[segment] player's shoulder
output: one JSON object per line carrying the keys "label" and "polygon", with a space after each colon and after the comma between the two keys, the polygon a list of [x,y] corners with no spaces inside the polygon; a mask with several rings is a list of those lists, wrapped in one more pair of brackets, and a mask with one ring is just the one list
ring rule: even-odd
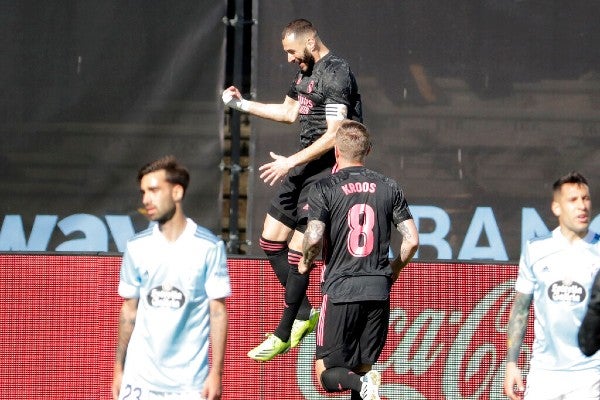
{"label": "player's shoulder", "polygon": [[553,231],[533,237],[527,240],[526,245],[529,256],[530,263],[533,264],[540,260],[548,258],[561,251],[563,247]]}
{"label": "player's shoulder", "polygon": [[527,242],[529,246],[534,247],[539,247],[551,245],[556,241],[556,239],[552,231],[551,232],[530,238]]}
{"label": "player's shoulder", "polygon": [[194,237],[212,242],[219,242],[221,239],[216,235],[209,229],[199,225],[195,227],[197,228],[194,232]]}
{"label": "player's shoulder", "polygon": [[590,231],[590,238],[589,240],[590,244],[597,246],[600,246],[600,233],[598,233]]}
{"label": "player's shoulder", "polygon": [[402,191],[401,186],[397,180],[391,177],[377,171],[369,169],[365,169],[363,173],[370,179],[374,180],[383,185],[387,187],[391,190]]}
{"label": "player's shoulder", "polygon": [[313,186],[315,190],[320,191],[328,190],[333,187],[339,182],[344,179],[343,178],[343,173],[341,176],[339,172],[337,172],[333,174],[322,178],[314,183]]}
{"label": "player's shoulder", "polygon": [[151,237],[154,231],[154,224],[150,224],[147,228],[140,231],[134,234],[128,241],[130,243],[138,242],[142,241]]}
{"label": "player's shoulder", "polygon": [[197,225],[195,230],[194,233],[194,238],[198,239],[199,240],[205,241],[209,244],[216,245],[222,243],[222,239],[217,236],[211,231],[209,229],[199,225]]}
{"label": "player's shoulder", "polygon": [[332,53],[328,53],[322,60],[322,68],[327,71],[343,71],[350,72],[350,68],[349,64],[346,59],[340,57]]}
{"label": "player's shoulder", "polygon": [[144,252],[151,248],[156,246],[154,239],[155,229],[155,224],[151,223],[148,227],[136,233],[126,241],[126,251],[131,253]]}

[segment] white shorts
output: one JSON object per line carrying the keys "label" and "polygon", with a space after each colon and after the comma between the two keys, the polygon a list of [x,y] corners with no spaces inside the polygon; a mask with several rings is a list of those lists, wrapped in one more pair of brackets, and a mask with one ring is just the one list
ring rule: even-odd
{"label": "white shorts", "polygon": [[600,399],[600,375],[598,370],[574,371],[559,372],[555,371],[541,371],[530,371],[527,377],[524,396],[524,400],[596,400]]}

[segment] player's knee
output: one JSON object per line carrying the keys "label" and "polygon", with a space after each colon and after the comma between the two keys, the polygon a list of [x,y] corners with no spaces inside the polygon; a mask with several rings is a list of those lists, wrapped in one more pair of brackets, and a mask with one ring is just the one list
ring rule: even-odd
{"label": "player's knee", "polygon": [[337,392],[342,391],[347,389],[343,388],[340,382],[339,372],[337,368],[327,369],[320,373],[319,381],[323,389],[328,392]]}

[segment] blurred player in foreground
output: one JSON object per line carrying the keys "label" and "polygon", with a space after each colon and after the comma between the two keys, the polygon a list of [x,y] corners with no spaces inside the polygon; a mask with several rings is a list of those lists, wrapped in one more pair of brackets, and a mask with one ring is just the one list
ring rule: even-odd
{"label": "blurred player in foreground", "polygon": [[[322,274],[323,303],[316,337],[317,341],[315,371],[321,386],[330,393],[351,390],[351,399],[378,400],[381,377],[378,371],[371,369],[379,357],[386,341],[390,314],[390,291],[400,272],[410,262],[418,247],[418,233],[403,192],[397,182],[364,166],[364,159],[371,149],[368,131],[360,122],[344,121],[336,133],[335,154],[339,171],[313,185],[308,196],[309,212],[308,223],[303,242],[303,257],[299,267],[301,273],[308,273],[323,247],[324,267]],[[392,225],[403,235],[399,256],[391,262],[388,258]]]}
{"label": "blurred player in foreground", "polygon": [[596,275],[591,293],[587,311],[578,333],[578,340],[581,351],[587,356],[592,356],[600,350],[600,270]]}
{"label": "blurred player in foreground", "polygon": [[[506,367],[504,391],[511,400],[523,399],[530,400],[596,400],[600,399],[600,354],[587,358],[579,349],[577,336],[586,308],[594,277],[600,268],[600,235],[589,230],[591,215],[591,199],[587,180],[580,173],[572,172],[558,179],[553,186],[552,212],[558,219],[558,227],[548,235],[528,241],[521,256],[518,275],[515,285],[516,292],[508,323]],[[530,307],[533,303],[534,309],[534,338],[529,369],[525,386],[517,363],[528,323]]]}
{"label": "blurred player in foreground", "polygon": [[[228,323],[225,300],[231,293],[224,243],[209,231],[185,216],[181,205],[189,182],[189,172],[172,157],[168,156],[148,164],[140,169],[138,176],[143,205],[148,218],[157,223],[128,241],[122,262],[118,292],[124,299],[119,316],[118,339],[112,389],[113,399],[164,400],[219,400],[222,393],[222,380]],[[212,369],[209,365],[209,341],[212,352]]]}

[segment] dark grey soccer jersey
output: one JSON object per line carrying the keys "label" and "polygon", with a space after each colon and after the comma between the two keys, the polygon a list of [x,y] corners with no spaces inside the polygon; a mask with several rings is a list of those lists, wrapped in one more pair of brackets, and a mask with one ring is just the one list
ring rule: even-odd
{"label": "dark grey soccer jersey", "polygon": [[327,126],[325,105],[330,104],[343,104],[347,106],[348,110],[347,118],[362,122],[362,106],[356,81],[347,62],[329,52],[328,54],[315,63],[311,71],[299,71],[290,88],[287,95],[300,103],[299,117],[301,132],[299,137],[303,148],[308,146],[325,133]]}
{"label": "dark grey soccer jersey", "polygon": [[334,302],[348,302],[378,300],[386,300],[389,296],[392,271],[389,260],[389,249],[392,225],[396,226],[412,217],[402,190],[396,181],[381,174],[363,167],[348,167],[314,184],[310,191],[308,202],[309,206],[309,220],[319,220],[326,224],[323,255],[325,265],[322,277],[322,291]]}

